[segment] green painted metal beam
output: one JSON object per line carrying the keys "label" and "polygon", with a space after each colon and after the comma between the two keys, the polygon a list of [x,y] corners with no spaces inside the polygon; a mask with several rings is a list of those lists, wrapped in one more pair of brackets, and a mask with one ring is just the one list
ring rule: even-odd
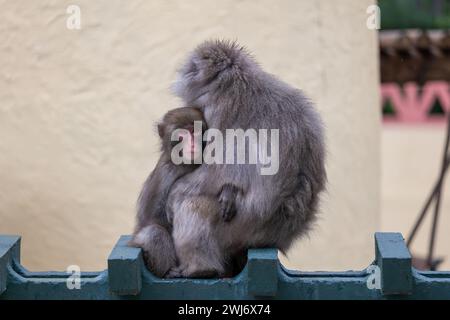
{"label": "green painted metal beam", "polygon": [[11,235],[4,235],[0,237],[0,295],[6,290],[8,277],[8,267],[11,263],[14,258],[18,262],[20,258],[20,237]]}
{"label": "green painted metal beam", "polygon": [[[122,236],[108,258],[108,269],[100,272],[81,272],[78,289],[70,285],[75,275],[64,272],[30,272],[21,266],[19,254],[20,248],[20,236],[0,236],[0,299],[183,299],[254,299],[258,298],[275,299],[450,299],[450,272],[419,272],[411,267],[411,258],[400,234],[394,233],[376,233],[375,238],[376,263],[361,271],[329,272],[304,272],[288,270],[281,265],[278,259],[276,249],[251,249],[248,253],[248,262],[243,271],[234,278],[216,279],[161,279],[153,275],[144,267],[141,250],[127,246],[129,236]],[[378,281],[381,286],[369,285]]]}
{"label": "green painted metal beam", "polygon": [[412,294],[412,273],[411,256],[400,233],[375,233],[376,258],[377,264],[380,268],[381,274],[381,289],[384,295],[399,294]]}
{"label": "green painted metal beam", "polygon": [[126,246],[131,239],[131,236],[121,236],[111,253],[108,259],[108,275],[110,291],[118,295],[135,295],[139,294],[142,285],[141,264],[141,250],[138,248]]}
{"label": "green painted metal beam", "polygon": [[276,249],[253,249],[248,252],[247,274],[248,292],[251,296],[271,297],[276,296],[278,284],[278,271],[279,263]]}

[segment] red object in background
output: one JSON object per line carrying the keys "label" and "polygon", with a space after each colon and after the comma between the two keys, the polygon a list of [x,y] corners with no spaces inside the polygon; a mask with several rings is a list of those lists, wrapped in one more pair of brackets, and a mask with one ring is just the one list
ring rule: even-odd
{"label": "red object in background", "polygon": [[394,115],[384,115],[384,121],[389,122],[420,123],[434,123],[432,122],[444,123],[446,118],[445,114],[439,115],[429,114],[435,102],[438,101],[443,110],[446,114],[450,113],[450,87],[448,82],[444,81],[429,81],[422,87],[413,82],[404,83],[403,87],[396,83],[384,83],[381,85],[382,107],[388,101],[390,101],[395,113]]}

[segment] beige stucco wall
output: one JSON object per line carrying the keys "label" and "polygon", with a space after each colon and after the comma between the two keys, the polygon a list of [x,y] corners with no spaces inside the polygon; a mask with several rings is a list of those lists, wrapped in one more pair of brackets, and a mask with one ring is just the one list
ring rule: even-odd
{"label": "beige stucco wall", "polygon": [[[363,268],[371,261],[373,254],[372,233],[379,227],[379,129],[378,69],[376,32],[366,29],[366,7],[373,2],[367,0],[275,1],[180,1],[86,1],[17,0],[0,2],[0,166],[0,233],[22,234],[22,259],[25,266],[33,270],[64,269],[71,264],[79,264],[83,270],[104,268],[111,248],[120,234],[130,233],[134,221],[134,204],[142,182],[158,160],[157,139],[151,124],[166,111],[180,104],[168,91],[176,69],[186,52],[205,39],[218,37],[236,39],[252,51],[266,70],[301,88],[316,101],[327,128],[329,186],[323,202],[320,222],[310,236],[291,250],[287,266],[308,269],[340,269]],[[78,31],[66,29],[66,6],[74,3],[81,7],[82,29]]]}

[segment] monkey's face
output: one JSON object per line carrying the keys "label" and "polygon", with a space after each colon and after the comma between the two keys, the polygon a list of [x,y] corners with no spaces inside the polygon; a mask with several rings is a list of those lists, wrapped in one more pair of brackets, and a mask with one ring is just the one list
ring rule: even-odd
{"label": "monkey's face", "polygon": [[203,145],[202,142],[202,131],[200,126],[200,130],[194,130],[195,127],[193,122],[193,124],[185,125],[174,130],[172,132],[170,136],[171,141],[171,156],[181,156],[184,164],[189,164],[198,163],[202,158]]}
{"label": "monkey's face", "polygon": [[208,98],[209,87],[209,83],[205,79],[204,75],[206,69],[201,66],[205,63],[200,59],[196,58],[192,58],[181,68],[177,74],[177,78],[175,82],[172,87],[174,93],[190,104],[195,104],[200,106],[204,106],[207,102]]}
{"label": "monkey's face", "polygon": [[161,138],[162,144],[162,149],[163,153],[172,158],[172,162],[179,163],[179,161],[173,161],[173,154],[177,157],[182,157],[183,163],[192,163],[197,160],[201,160],[202,154],[202,137],[203,133],[206,129],[206,124],[202,113],[198,108],[192,107],[184,107],[182,108],[172,109],[165,114],[162,120],[158,125],[158,132]]}

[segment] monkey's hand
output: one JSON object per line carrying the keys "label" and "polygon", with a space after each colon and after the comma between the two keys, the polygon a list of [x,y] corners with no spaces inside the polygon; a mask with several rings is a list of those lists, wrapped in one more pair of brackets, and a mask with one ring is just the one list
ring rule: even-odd
{"label": "monkey's hand", "polygon": [[236,207],[236,200],[237,196],[240,191],[239,188],[231,184],[224,184],[218,196],[220,206],[220,210],[219,212],[224,221],[228,222],[231,221],[237,212]]}

